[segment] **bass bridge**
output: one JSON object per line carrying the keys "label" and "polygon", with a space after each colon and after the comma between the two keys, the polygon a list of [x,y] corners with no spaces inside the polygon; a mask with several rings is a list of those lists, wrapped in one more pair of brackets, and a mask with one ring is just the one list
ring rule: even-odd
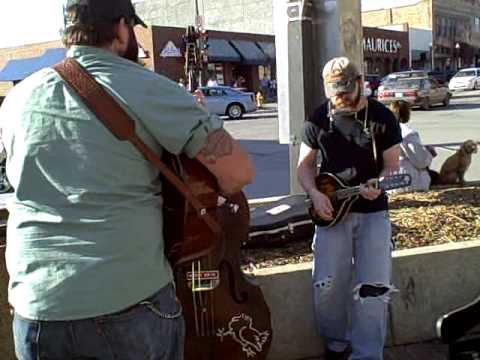
{"label": "bass bridge", "polygon": [[211,291],[218,287],[220,283],[220,272],[217,270],[212,270],[210,271],[197,271],[187,272],[187,283],[189,288],[194,292]]}

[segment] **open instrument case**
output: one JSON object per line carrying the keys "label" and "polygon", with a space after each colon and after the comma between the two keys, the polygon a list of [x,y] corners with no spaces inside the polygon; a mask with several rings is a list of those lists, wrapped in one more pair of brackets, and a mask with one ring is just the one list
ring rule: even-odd
{"label": "open instrument case", "polygon": [[251,210],[250,215],[249,241],[243,245],[247,247],[263,247],[274,246],[298,240],[302,240],[313,237],[314,231],[314,226],[310,218],[306,201],[307,197],[303,195],[292,195],[262,206],[257,207]]}

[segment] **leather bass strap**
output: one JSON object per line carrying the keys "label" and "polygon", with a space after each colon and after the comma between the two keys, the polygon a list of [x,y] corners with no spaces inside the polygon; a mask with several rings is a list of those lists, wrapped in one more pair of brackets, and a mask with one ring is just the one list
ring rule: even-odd
{"label": "leather bass strap", "polygon": [[172,184],[193,207],[196,211],[199,217],[203,219],[213,233],[218,234],[221,232],[220,226],[206,210],[205,206],[199,201],[181,179],[169,168],[164,164],[159,156],[146,144],[138,136],[135,131],[135,123],[120,105],[116,101],[77,61],[72,58],[67,58],[62,61],[53,67],[68,85],[79,95],[82,100],[103,124],[107,128],[112,132],[115,137],[121,141],[130,141],[151,164],[158,169],[163,176]]}

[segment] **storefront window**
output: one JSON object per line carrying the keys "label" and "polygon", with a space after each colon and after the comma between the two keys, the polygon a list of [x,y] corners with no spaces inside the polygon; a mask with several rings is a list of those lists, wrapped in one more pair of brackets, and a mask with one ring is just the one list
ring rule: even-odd
{"label": "storefront window", "polygon": [[439,16],[436,20],[436,32],[438,36],[441,36],[442,35],[441,31],[442,27],[441,29],[441,24],[442,18],[440,17]]}
{"label": "storefront window", "polygon": [[224,74],[224,68],[223,64],[219,63],[209,63],[208,66],[208,77],[211,78],[216,79],[217,83],[220,85],[225,85]]}
{"label": "storefront window", "polygon": [[370,74],[375,73],[374,66],[372,59],[368,58],[364,60],[364,67],[366,74]]}
{"label": "storefront window", "polygon": [[272,67],[268,66],[259,65],[258,68],[259,78],[260,80],[264,78],[268,79],[272,79],[271,72],[271,68]]}

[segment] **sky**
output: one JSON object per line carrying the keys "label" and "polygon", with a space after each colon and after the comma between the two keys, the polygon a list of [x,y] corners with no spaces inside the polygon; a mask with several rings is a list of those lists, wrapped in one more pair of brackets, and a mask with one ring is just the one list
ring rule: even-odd
{"label": "sky", "polygon": [[[0,19],[0,48],[11,47],[40,42],[55,40],[60,38],[59,32],[63,25],[63,17],[62,6],[65,0],[1,0]],[[362,10],[368,10],[382,8],[394,5],[405,5],[418,2],[420,0],[362,0]]]}
{"label": "sky", "polygon": [[59,39],[60,37],[60,30],[63,25],[63,13],[62,6],[65,0],[1,0],[0,11],[0,48],[10,47]]}

